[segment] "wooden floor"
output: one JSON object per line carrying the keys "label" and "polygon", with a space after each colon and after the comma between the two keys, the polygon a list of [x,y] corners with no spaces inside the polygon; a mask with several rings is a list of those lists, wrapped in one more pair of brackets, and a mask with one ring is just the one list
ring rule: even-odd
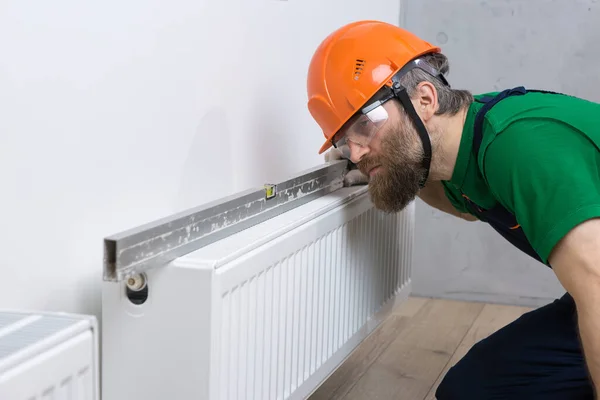
{"label": "wooden floor", "polygon": [[310,400],[340,399],[355,400],[435,400],[435,390],[448,369],[458,361],[470,348],[473,344],[489,335],[531,309],[523,307],[412,297],[396,308],[391,316],[361,344],[341,367],[311,396]]}

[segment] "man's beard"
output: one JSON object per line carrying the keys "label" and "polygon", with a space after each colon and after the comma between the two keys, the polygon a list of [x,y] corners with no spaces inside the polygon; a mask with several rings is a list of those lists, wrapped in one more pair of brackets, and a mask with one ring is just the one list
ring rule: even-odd
{"label": "man's beard", "polygon": [[381,154],[373,157],[367,156],[357,164],[361,171],[366,175],[373,166],[381,166],[369,180],[369,192],[374,206],[382,211],[392,213],[401,211],[415,198],[420,189],[420,184],[425,175],[425,170],[422,166],[423,152],[420,146],[416,148],[410,146],[410,136],[400,137],[404,135],[416,135],[415,129],[403,129],[387,133],[382,140],[381,147]]}

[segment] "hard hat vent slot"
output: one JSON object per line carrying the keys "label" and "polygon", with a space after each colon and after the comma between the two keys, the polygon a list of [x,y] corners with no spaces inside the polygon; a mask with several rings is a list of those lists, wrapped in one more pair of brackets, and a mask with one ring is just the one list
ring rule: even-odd
{"label": "hard hat vent slot", "polygon": [[365,60],[361,59],[356,59],[356,62],[354,72],[354,80],[358,80],[360,77],[363,71],[365,64]]}

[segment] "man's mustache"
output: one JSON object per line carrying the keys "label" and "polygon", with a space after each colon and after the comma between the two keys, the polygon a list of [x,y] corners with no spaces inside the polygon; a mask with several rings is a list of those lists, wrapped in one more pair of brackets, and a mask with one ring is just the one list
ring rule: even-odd
{"label": "man's mustache", "polygon": [[377,158],[363,158],[358,164],[357,162],[357,166],[363,174],[368,174],[368,173],[373,167],[378,166],[383,164],[382,160],[381,160]]}

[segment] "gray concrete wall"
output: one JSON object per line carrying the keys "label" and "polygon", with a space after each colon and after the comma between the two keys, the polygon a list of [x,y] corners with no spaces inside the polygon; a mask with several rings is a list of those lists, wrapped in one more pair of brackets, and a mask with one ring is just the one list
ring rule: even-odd
{"label": "gray concrete wall", "polygon": [[[469,89],[476,93],[523,85],[527,87],[560,91],[600,102],[600,0],[488,0],[484,1],[462,0],[407,0],[402,2],[401,25],[435,44],[440,45],[450,59],[450,81],[453,86]],[[563,294],[564,290],[551,270],[519,252],[485,224],[464,222],[432,209],[419,200],[417,206],[416,254],[414,262],[414,293],[420,295],[526,305],[538,305],[546,303]]]}

